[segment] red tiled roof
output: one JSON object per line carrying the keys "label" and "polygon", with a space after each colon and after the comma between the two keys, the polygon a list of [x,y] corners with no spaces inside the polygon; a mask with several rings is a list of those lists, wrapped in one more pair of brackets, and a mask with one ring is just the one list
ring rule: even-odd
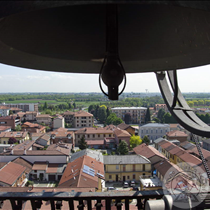
{"label": "red tiled roof", "polygon": [[50,164],[49,164],[47,169],[46,172],[47,173],[57,173],[59,165],[60,164],[52,163]]}
{"label": "red tiled roof", "polygon": [[21,175],[26,169],[26,167],[20,165],[12,162],[9,162],[5,167],[0,170],[0,181],[5,183],[9,185],[13,185],[13,184]]}
{"label": "red tiled roof", "polygon": [[125,130],[118,129],[114,130],[115,135],[119,138],[120,137],[130,137],[131,135]]}
{"label": "red tiled roof", "polygon": [[174,130],[174,131],[167,132],[166,135],[170,137],[187,137],[188,135],[187,134],[183,132],[178,130]]}
{"label": "red tiled roof", "polygon": [[178,157],[177,153],[181,152],[184,153],[184,150],[181,148],[177,146],[177,147],[174,148],[170,150],[170,154],[175,155],[175,153]]}
{"label": "red tiled roof", "polygon": [[26,149],[27,150],[32,147],[32,145],[36,142],[32,140],[27,140],[23,142],[23,143],[15,145],[13,148],[13,150],[22,150]]}
{"label": "red tiled roof", "polygon": [[25,138],[28,134],[28,132],[25,132],[20,131],[16,132],[1,132],[0,135],[1,139],[3,137],[9,138],[12,137],[16,138],[14,137],[19,138]]}
{"label": "red tiled roof", "polygon": [[104,145],[104,140],[85,140],[87,143],[87,145]]}
{"label": "red tiled roof", "polygon": [[22,109],[15,107],[11,107],[10,110],[15,111],[21,111]]}
{"label": "red tiled roof", "polygon": [[62,128],[59,128],[51,132],[51,135],[53,135],[57,138],[66,137],[69,135],[73,136],[74,132],[72,131],[68,131],[68,129],[64,128],[60,127]]}
{"label": "red tiled roof", "polygon": [[[98,173],[104,175],[104,164],[88,156],[85,155],[76,159],[72,162],[68,163],[68,164],[59,183],[59,187],[65,186],[74,187],[98,187],[98,176],[95,175]],[[84,166],[85,165],[93,169],[94,171],[94,176],[92,176],[82,171]]]}
{"label": "red tiled roof", "polygon": [[6,106],[0,106],[0,109],[5,109],[9,110],[10,108]]}
{"label": "red tiled roof", "polygon": [[62,153],[66,155],[69,155],[72,147],[72,144],[64,143],[66,144],[62,143],[64,144],[60,143],[62,144],[52,144],[48,146],[47,151],[60,151],[58,152]]}
{"label": "red tiled roof", "polygon": [[5,131],[3,130],[11,129],[11,126],[6,126],[0,125],[0,131]]}
{"label": "red tiled roof", "polygon": [[44,114],[42,115],[37,115],[36,118],[53,118],[48,114]]}
{"label": "red tiled roof", "polygon": [[44,172],[47,168],[48,164],[47,162],[34,162],[32,169],[33,170],[44,170]]}
{"label": "red tiled roof", "polygon": [[87,112],[80,110],[82,111],[75,112],[74,115],[76,117],[80,117],[84,116],[93,117],[93,115]]}
{"label": "red tiled roof", "polygon": [[198,158],[193,155],[190,154],[186,152],[179,156],[180,160],[181,159],[185,162],[186,162],[190,165],[192,166],[199,165],[203,162]]}
{"label": "red tiled roof", "polygon": [[113,130],[108,127],[102,128],[84,127],[86,128],[82,128],[76,131],[75,133],[78,134],[113,134]]}
{"label": "red tiled roof", "polygon": [[32,163],[31,163],[28,161],[20,157],[17,158],[11,162],[24,166],[25,168],[26,166],[26,171],[25,172],[29,174],[31,172],[32,168]]}
{"label": "red tiled roof", "polygon": [[163,155],[157,150],[154,147],[148,146],[144,143],[142,143],[142,144],[134,148],[133,150],[136,154],[141,155],[149,159],[150,158],[156,155],[165,159],[165,156]]}

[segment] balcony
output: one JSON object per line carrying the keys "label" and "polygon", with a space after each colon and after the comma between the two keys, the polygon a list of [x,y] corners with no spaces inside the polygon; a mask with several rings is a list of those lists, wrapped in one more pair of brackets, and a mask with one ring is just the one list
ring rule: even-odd
{"label": "balcony", "polygon": [[[102,210],[100,209],[108,210],[115,209],[119,210],[123,209],[127,210],[132,209],[145,209],[145,203],[150,199],[154,200],[157,199],[161,199],[164,195],[163,190],[139,191],[138,192],[134,191],[114,192],[115,191],[101,192],[75,192],[74,190],[67,192],[59,191],[59,188],[52,188],[50,193],[49,188],[47,193],[44,189],[40,192],[30,192],[31,188],[24,188],[15,189],[13,193],[11,190],[13,188],[2,188],[0,194],[0,209],[5,205],[9,206],[8,200],[9,200],[12,210],[20,210],[25,208],[35,210],[40,209],[43,205],[45,209],[48,205],[47,209],[57,210],[66,209],[74,210],[75,209],[81,210],[85,209],[92,210],[90,209]],[[206,198],[200,205],[195,208],[200,210],[205,209],[210,207],[209,200],[210,198],[209,193]],[[131,199],[136,199],[136,205],[131,205]],[[173,206],[173,210],[179,209]],[[5,189],[5,191],[2,190]]]}

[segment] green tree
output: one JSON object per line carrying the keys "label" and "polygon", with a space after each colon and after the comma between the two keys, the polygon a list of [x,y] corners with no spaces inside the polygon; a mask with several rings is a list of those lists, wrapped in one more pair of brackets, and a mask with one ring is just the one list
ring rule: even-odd
{"label": "green tree", "polygon": [[107,116],[106,123],[108,125],[113,124],[114,125],[118,125],[122,123],[124,121],[122,119],[117,117],[115,113],[111,113],[109,116],[108,118]]}
{"label": "green tree", "polygon": [[13,111],[11,110],[9,110],[9,115],[13,115]]}
{"label": "green tree", "polygon": [[129,151],[127,141],[126,143],[123,139],[119,144],[118,149],[118,153],[119,151],[120,155],[124,155],[128,154]]}
{"label": "green tree", "polygon": [[145,123],[147,123],[151,121],[150,109],[148,107],[146,112],[145,119]]}
{"label": "green tree", "polygon": [[75,110],[76,108],[76,103],[74,101],[73,106]]}
{"label": "green tree", "polygon": [[106,121],[107,115],[106,110],[104,106],[100,107],[99,106],[98,113],[98,118],[101,123],[104,123]]}
{"label": "green tree", "polygon": [[88,146],[85,140],[84,136],[82,136],[81,140],[79,142],[79,148],[82,150],[86,149]]}
{"label": "green tree", "polygon": [[163,109],[161,109],[158,111],[157,118],[161,121],[159,122],[163,122],[163,117],[165,113],[165,110]]}
{"label": "green tree", "polygon": [[47,102],[45,102],[43,108],[44,110],[48,108],[48,106]]}
{"label": "green tree", "polygon": [[160,119],[158,118],[153,118],[153,119],[156,123],[160,123]]}
{"label": "green tree", "polygon": [[130,137],[130,148],[132,149],[141,144],[142,142],[141,138],[139,137],[141,136],[137,136],[133,135]]}
{"label": "green tree", "polygon": [[150,140],[147,135],[145,135],[142,140],[142,143],[144,143],[148,145],[150,142]]}
{"label": "green tree", "polygon": [[21,129],[21,125],[17,125],[15,128],[15,131],[20,131]]}
{"label": "green tree", "polygon": [[106,112],[107,114],[107,118],[110,114],[110,110],[107,106]]}

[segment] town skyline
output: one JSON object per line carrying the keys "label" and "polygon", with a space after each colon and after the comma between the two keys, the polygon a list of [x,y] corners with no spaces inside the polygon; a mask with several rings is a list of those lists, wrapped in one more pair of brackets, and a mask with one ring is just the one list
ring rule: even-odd
{"label": "town skyline", "polygon": [[[4,93],[33,92],[73,92],[77,93],[82,92],[101,92],[99,87],[98,80],[99,75],[95,74],[62,73],[34,70],[16,67],[3,64],[0,64],[0,93]],[[210,65],[181,70],[178,71],[178,81],[180,88],[182,92],[210,92],[210,86],[208,82],[208,78],[210,77]],[[136,73],[134,74],[127,74],[127,84],[124,92],[133,92],[137,93],[142,92],[160,92],[154,73]],[[8,85],[13,81],[15,81],[15,86],[14,84]],[[107,89],[105,85],[103,85],[105,92]],[[122,86],[121,84],[120,90]]]}

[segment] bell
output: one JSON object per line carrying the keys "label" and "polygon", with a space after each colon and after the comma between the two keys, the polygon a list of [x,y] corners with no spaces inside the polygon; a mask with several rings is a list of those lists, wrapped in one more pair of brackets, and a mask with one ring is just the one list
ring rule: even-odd
{"label": "bell", "polygon": [[[49,71],[83,73],[98,73],[108,88],[108,94],[103,91],[111,100],[118,100],[118,87],[124,78],[126,84],[125,73],[156,72],[158,82],[161,92],[169,110],[181,125],[196,134],[210,137],[210,128],[198,119],[189,107],[179,91],[175,70],[210,64],[210,1],[157,1],[127,0],[72,1],[0,1],[0,62],[6,64],[25,68]],[[174,98],[168,86],[164,71],[168,71],[171,85],[174,92]]]}
{"label": "bell", "polygon": [[126,73],[149,72],[187,68],[208,64],[210,63],[210,2],[188,1],[141,1],[133,0],[127,1],[118,0],[112,1],[108,0],[96,1],[72,1],[4,1],[0,2],[0,62],[6,64],[26,68],[50,71],[84,73],[99,73],[106,51],[106,41],[107,37],[106,26],[107,19],[106,18],[107,2],[109,6],[117,4],[118,34],[118,53]]}

